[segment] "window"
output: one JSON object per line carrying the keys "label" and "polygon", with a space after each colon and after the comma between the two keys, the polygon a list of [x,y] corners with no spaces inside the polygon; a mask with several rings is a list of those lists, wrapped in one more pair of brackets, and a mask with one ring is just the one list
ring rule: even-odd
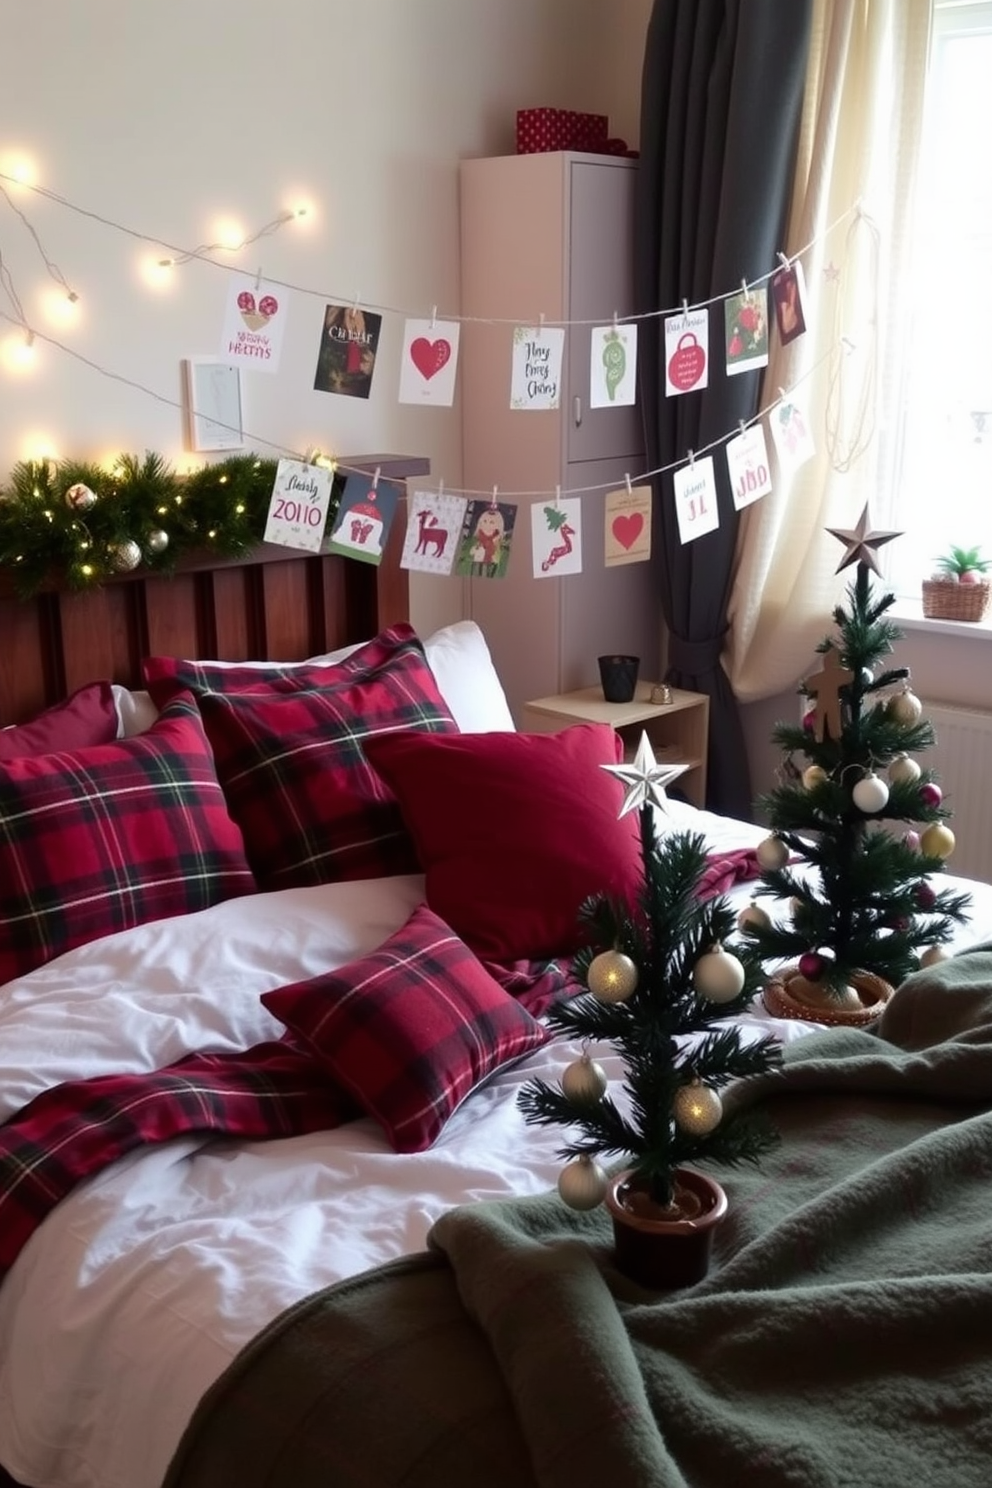
{"label": "window", "polygon": [[900,594],[919,599],[920,581],[933,571],[936,557],[952,545],[981,545],[983,556],[992,559],[992,0],[936,0],[916,206],[915,261],[911,283],[904,295],[907,355],[903,375],[902,429],[892,501],[886,522],[905,534],[886,550],[889,583]]}

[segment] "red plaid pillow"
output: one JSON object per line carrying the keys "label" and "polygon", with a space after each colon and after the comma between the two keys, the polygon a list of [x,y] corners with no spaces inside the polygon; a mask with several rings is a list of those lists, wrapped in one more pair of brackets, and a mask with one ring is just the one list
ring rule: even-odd
{"label": "red plaid pillow", "polygon": [[455,1110],[478,1084],[501,1067],[545,1043],[550,1033],[497,984],[473,954],[426,905],[420,906],[401,929],[368,956],[338,970],[263,994],[261,1001],[283,1023],[310,1046],[336,1080],[383,1129],[396,1152],[422,1151],[432,1145]]}
{"label": "red plaid pillow", "polygon": [[[368,762],[364,748],[370,737],[397,731],[458,732],[414,631],[405,623],[389,629],[334,667],[278,669],[270,673],[176,661],[179,676],[191,680],[231,813],[243,830],[248,857],[261,888],[272,889],[417,872],[421,864],[392,793]],[[145,663],[151,686],[151,671],[162,667],[162,658]]]}
{"label": "red plaid pillow", "polygon": [[433,738],[399,734],[369,741],[370,759],[399,800],[425,872],[427,901],[483,960],[506,962],[564,956],[577,950],[589,932],[578,916],[584,899],[601,893],[638,903],[643,883],[636,812],[619,817],[625,792],[618,779],[600,767],[621,759],[619,739],[607,724],[581,724],[554,734],[492,733]]}
{"label": "red plaid pillow", "polygon": [[66,700],[47,709],[26,723],[0,730],[0,761],[87,747],[112,741],[117,736],[118,720],[111,684],[107,682],[95,682],[79,688]]}
{"label": "red plaid pillow", "polygon": [[188,913],[255,889],[240,830],[231,820],[193,699],[177,696],[146,734],[89,749],[15,760],[0,765],[0,984],[76,946],[147,921]]}

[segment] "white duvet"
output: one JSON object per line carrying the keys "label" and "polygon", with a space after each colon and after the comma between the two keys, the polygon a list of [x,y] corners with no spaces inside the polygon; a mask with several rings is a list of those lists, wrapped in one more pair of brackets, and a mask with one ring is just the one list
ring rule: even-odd
{"label": "white duvet", "polygon": [[[422,1247],[433,1220],[456,1203],[548,1190],[560,1172],[560,1130],[523,1124],[515,1094],[536,1073],[555,1081],[579,1046],[558,1040],[492,1079],[465,1102],[429,1152],[396,1156],[372,1121],[361,1120],[331,1132],[258,1143],[183,1138],[127,1157],[79,1187],[40,1225],[0,1287],[0,1463],[31,1488],[157,1488],[197,1401],[244,1344],[281,1310],[320,1287]],[[105,1073],[154,1070],[198,1049],[234,1051],[279,1036],[283,1029],[260,1004],[260,993],[365,955],[401,925],[424,896],[421,877],[407,877],[257,895],[187,917],[149,925],[79,949],[0,990],[0,1119],[6,1120],[36,1094],[56,1083]],[[763,833],[673,804],[672,810],[722,849],[752,845]],[[809,1025],[776,1023],[757,1011],[743,1023],[788,1039],[809,1032]],[[976,897],[975,926],[992,932],[992,888],[968,884]],[[593,1050],[613,1080],[622,1078],[617,1059],[607,1050]],[[752,888],[743,884],[732,896],[744,903]],[[959,943],[979,938],[966,928]]]}

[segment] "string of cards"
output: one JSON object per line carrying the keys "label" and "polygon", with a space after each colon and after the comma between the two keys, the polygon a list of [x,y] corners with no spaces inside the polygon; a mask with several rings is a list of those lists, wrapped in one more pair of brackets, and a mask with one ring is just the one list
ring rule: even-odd
{"label": "string of cards", "polygon": [[[403,488],[357,472],[347,478],[329,535],[325,535],[332,494],[333,473],[323,465],[280,459],[264,536],[266,541],[312,551],[333,552],[372,563],[380,563]],[[519,507],[494,491],[485,499],[439,488],[411,489],[402,567],[436,574],[499,579],[507,572]],[[802,263],[784,260],[766,284],[747,286],[723,299],[725,373],[729,376],[768,364],[770,292],[778,336],[785,345],[806,331]],[[370,397],[383,316],[355,305],[327,305],[315,372],[314,389],[338,395]],[[235,277],[230,290],[222,356],[231,363],[271,373],[278,370],[284,320],[278,296],[260,280]],[[399,402],[453,404],[460,323],[435,319],[405,321]],[[558,409],[566,329],[543,325],[513,328],[509,406],[522,412]],[[582,572],[581,497],[558,492],[531,506],[533,574],[535,578]],[[636,402],[637,323],[617,321],[591,330],[589,406],[606,409]],[[686,306],[664,318],[666,396],[681,396],[709,385],[709,308]],[[604,493],[604,561],[607,567],[650,559],[652,487],[628,479],[624,488]],[[713,456],[690,456],[673,474],[680,540],[685,544],[719,526]],[[735,509],[742,509],[772,490],[763,424],[755,420],[726,441],[725,450]],[[768,423],[782,469],[794,469],[815,453],[801,399],[784,393],[773,406]]]}

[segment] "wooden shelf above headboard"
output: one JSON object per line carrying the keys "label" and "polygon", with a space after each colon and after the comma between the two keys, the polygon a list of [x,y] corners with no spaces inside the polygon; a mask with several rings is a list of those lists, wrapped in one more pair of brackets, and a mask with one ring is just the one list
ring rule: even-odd
{"label": "wooden shelf above headboard", "polygon": [[[240,660],[297,660],[372,636],[385,625],[409,618],[408,574],[398,565],[405,531],[405,507],[401,502],[382,563],[378,566],[336,555],[312,555],[264,543],[244,558],[187,557],[168,575],[135,571],[84,592],[63,591],[55,581],[29,600],[17,599],[8,575],[0,575],[0,725],[23,721],[91,680],[108,679],[130,687],[142,687],[141,661],[151,653]],[[429,474],[429,461],[418,457],[376,455],[342,458],[341,464],[397,481]]]}

